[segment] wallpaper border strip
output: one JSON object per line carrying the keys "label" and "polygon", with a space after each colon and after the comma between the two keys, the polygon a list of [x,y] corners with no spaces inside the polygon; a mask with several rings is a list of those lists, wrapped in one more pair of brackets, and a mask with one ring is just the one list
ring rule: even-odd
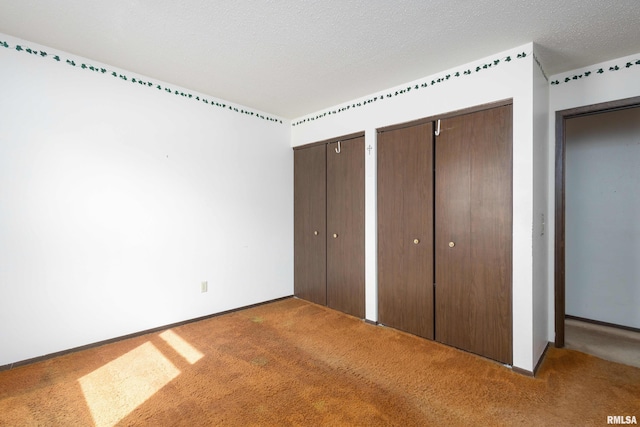
{"label": "wallpaper border strip", "polygon": [[241,114],[271,122],[282,124],[282,120],[258,113],[245,108],[241,108],[222,102],[212,100],[200,95],[195,95],[187,91],[175,89],[168,86],[137,77],[131,77],[119,72],[113,71],[103,67],[97,67],[87,63],[81,62],[77,62],[73,59],[64,59],[57,55],[50,55],[47,51],[32,49],[21,44],[17,44],[13,47],[6,41],[0,40],[0,47],[21,53],[25,53],[42,58],[42,59],[49,58],[61,64],[66,64],[76,68],[93,72],[103,75],[109,75],[119,79],[124,82],[128,82],[142,86],[155,89],[170,94],[209,105],[232,111]]}
{"label": "wallpaper border strip", "polygon": [[605,70],[606,67],[600,67],[596,70],[595,68],[591,70],[584,71],[584,72],[567,76],[562,79],[556,79],[549,83],[553,86],[567,83],[589,77],[593,74],[603,74],[607,71],[612,72],[618,71],[624,68],[630,68],[634,66],[640,66],[640,59],[627,61],[624,65],[615,65],[609,66],[608,70]]}
{"label": "wallpaper border strip", "polygon": [[[503,64],[513,61],[512,54],[505,57],[494,59],[493,61],[478,65],[474,69],[473,67],[459,70],[455,72],[445,74],[440,77],[432,79],[430,83],[426,80],[421,83],[412,84],[403,89],[394,90],[374,96],[358,102],[354,102],[350,104],[346,104],[341,107],[325,111],[325,112],[293,122],[291,126],[297,126],[350,110],[365,106],[369,104],[413,92],[443,83],[452,79],[466,76],[496,67]],[[530,54],[523,52],[516,55],[516,59],[523,59],[528,57]]]}

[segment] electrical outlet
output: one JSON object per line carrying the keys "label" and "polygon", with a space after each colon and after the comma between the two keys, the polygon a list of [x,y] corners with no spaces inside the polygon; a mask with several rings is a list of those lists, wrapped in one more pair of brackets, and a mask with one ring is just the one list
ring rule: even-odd
{"label": "electrical outlet", "polygon": [[202,283],[201,281],[201,293],[209,292],[208,291],[208,283],[207,281],[203,281]]}

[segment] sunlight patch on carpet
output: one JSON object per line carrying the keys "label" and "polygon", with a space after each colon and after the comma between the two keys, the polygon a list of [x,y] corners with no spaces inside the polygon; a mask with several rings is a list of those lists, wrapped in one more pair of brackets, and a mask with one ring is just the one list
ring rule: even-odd
{"label": "sunlight patch on carpet", "polygon": [[199,351],[177,334],[171,330],[168,330],[158,335],[186,360],[189,364],[194,364],[205,355]]}
{"label": "sunlight patch on carpet", "polygon": [[313,407],[317,410],[320,411],[324,411],[325,409],[325,404],[324,400],[318,400],[313,403]]}
{"label": "sunlight patch on carpet", "polygon": [[268,359],[267,359],[263,357],[258,357],[252,360],[251,361],[252,364],[258,366],[265,366],[269,363]]}
{"label": "sunlight patch on carpet", "polygon": [[129,414],[181,373],[153,344],[147,342],[79,379],[85,398],[95,423],[97,427],[109,427],[113,426]]}

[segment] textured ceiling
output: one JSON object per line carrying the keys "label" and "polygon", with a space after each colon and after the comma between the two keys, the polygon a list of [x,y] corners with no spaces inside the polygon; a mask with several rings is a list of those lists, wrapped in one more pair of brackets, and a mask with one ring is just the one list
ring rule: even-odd
{"label": "textured ceiling", "polygon": [[487,56],[532,41],[540,45],[539,58],[549,75],[640,52],[640,0],[534,0],[527,2],[508,0],[250,0],[246,1],[176,0],[0,0],[0,32],[88,58],[286,118],[294,118]]}

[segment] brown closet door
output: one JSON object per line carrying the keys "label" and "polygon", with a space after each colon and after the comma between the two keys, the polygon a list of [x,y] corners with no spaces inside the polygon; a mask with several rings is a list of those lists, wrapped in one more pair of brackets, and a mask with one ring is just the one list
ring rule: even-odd
{"label": "brown closet door", "polygon": [[512,106],[508,105],[444,120],[441,121],[441,134],[436,139],[436,230],[435,243],[436,265],[436,340],[506,363],[512,364]]}
{"label": "brown closet door", "polygon": [[294,150],[294,294],[300,298],[320,304],[326,305],[326,152],[325,145]]}
{"label": "brown closet door", "polygon": [[430,339],[434,336],[433,258],[433,125],[429,123],[379,133],[377,141],[378,171],[377,191],[378,231],[378,306],[380,323]]}
{"label": "brown closet door", "polygon": [[364,275],[364,137],[340,142],[340,153],[336,153],[337,143],[327,144],[327,305],[332,308],[364,319]]}

